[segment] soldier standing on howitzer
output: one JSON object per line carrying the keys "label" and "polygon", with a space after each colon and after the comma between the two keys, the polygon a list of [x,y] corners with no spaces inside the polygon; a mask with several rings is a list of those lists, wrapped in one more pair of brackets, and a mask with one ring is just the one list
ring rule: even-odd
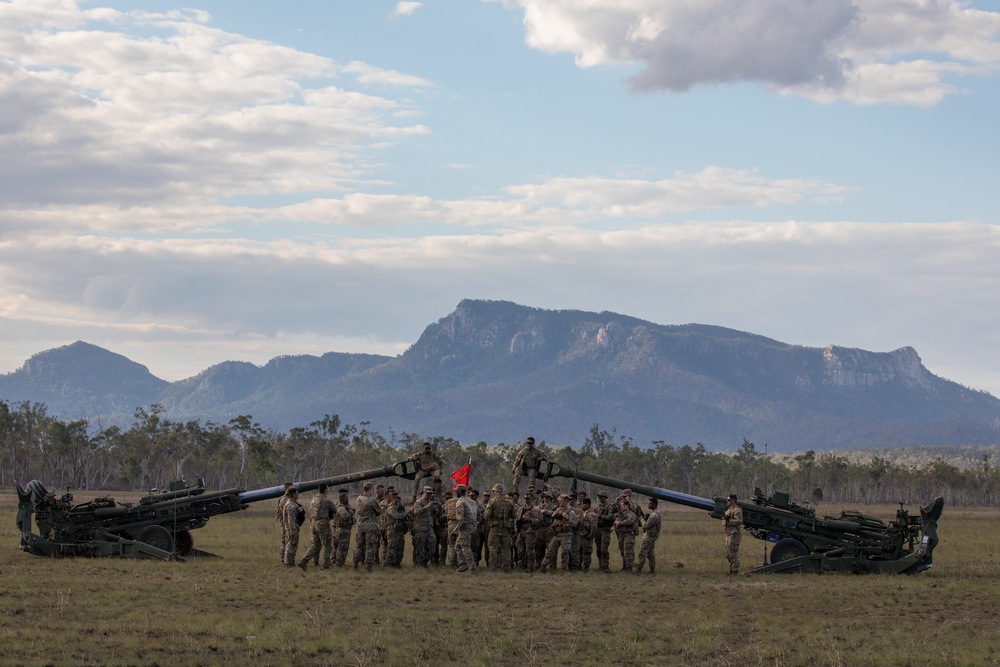
{"label": "soldier standing on howitzer", "polygon": [[512,571],[512,534],[515,518],[515,505],[503,494],[503,487],[496,483],[493,487],[493,496],[485,511],[485,518],[490,527],[489,531],[490,539],[489,549],[490,555],[490,570]]}
{"label": "soldier standing on howitzer", "polygon": [[537,532],[542,522],[541,512],[535,503],[534,486],[528,485],[523,503],[517,507],[516,524],[517,535],[515,552],[516,556],[515,566],[530,573],[536,569],[536,546]]}
{"label": "soldier standing on howitzer", "polygon": [[550,567],[554,570],[556,569],[558,552],[562,549],[562,569],[567,572],[570,568],[572,547],[572,529],[578,522],[575,510],[571,507],[569,494],[561,494],[558,499],[558,505],[556,509],[543,511],[543,515],[548,512],[552,520],[551,531],[553,535],[549,542],[544,560],[540,571],[545,572]]}
{"label": "soldier standing on howitzer", "polygon": [[545,454],[539,450],[535,448],[535,439],[532,437],[527,437],[524,446],[520,449],[516,456],[512,467],[513,479],[512,490],[519,490],[519,485],[522,475],[528,476],[528,484],[533,485],[535,481],[539,463],[547,460]]}
{"label": "soldier standing on howitzer", "polygon": [[608,494],[601,490],[598,494],[598,507],[594,510],[597,516],[597,530],[595,539],[599,568],[602,572],[610,573],[610,552],[611,536],[617,511],[615,507],[608,502]]}
{"label": "soldier standing on howitzer", "polygon": [[433,488],[429,486],[424,486],[422,495],[417,500],[407,511],[411,521],[413,566],[419,566],[428,567],[436,547],[436,538],[434,526],[435,514],[433,497],[434,493]]}
{"label": "soldier standing on howitzer", "polygon": [[373,488],[371,482],[364,482],[363,491],[356,501],[357,509],[357,523],[358,527],[356,545],[353,561],[356,570],[363,559],[368,572],[372,572],[378,541],[378,518],[381,513],[380,505],[373,495]]}
{"label": "soldier standing on howitzer", "polygon": [[[284,493],[279,499],[277,503],[275,518],[281,536],[281,540],[279,556],[283,565],[285,561],[286,539],[286,532],[284,526],[284,512],[285,506],[288,501],[288,492],[294,485],[290,482],[284,482]],[[47,534],[42,537],[48,538]]]}
{"label": "soldier standing on howitzer", "polygon": [[[418,453],[412,455],[406,460],[419,462],[419,466],[414,479],[411,502],[415,502],[417,497],[418,490],[421,485],[421,480],[428,477],[433,477],[436,482],[440,482],[443,463],[442,459],[432,450],[432,445],[428,442],[424,442],[421,449]],[[440,501],[441,497],[439,494],[438,498]]]}
{"label": "soldier standing on howitzer", "polygon": [[634,563],[635,538],[639,530],[639,524],[636,515],[632,510],[630,501],[623,497],[619,501],[617,519],[613,522],[619,541],[619,546],[622,556],[622,570],[628,572],[632,571]]}
{"label": "soldier standing on howitzer", "polygon": [[581,503],[581,519],[579,528],[581,555],[581,570],[585,572],[589,571],[592,561],[592,556],[594,548],[594,543],[598,530],[598,518],[597,514],[591,507],[591,499],[584,497]]}
{"label": "soldier standing on howitzer", "polygon": [[463,484],[458,484],[455,489],[456,496],[455,513],[457,520],[456,537],[454,548],[458,565],[457,572],[463,572],[470,569],[474,573],[478,573],[478,567],[473,558],[471,546],[472,535],[478,529],[478,505],[467,495],[467,487]]}
{"label": "soldier standing on howitzer", "polygon": [[648,558],[649,566],[649,571],[651,575],[655,574],[655,545],[661,529],[661,518],[657,508],[659,501],[655,498],[650,498],[647,505],[649,512],[642,521],[642,529],[644,534],[635,568],[635,574],[639,575]]}
{"label": "soldier standing on howitzer", "polygon": [[299,491],[293,487],[287,493],[288,499],[284,506],[283,513],[284,519],[283,523],[285,548],[284,563],[286,567],[293,567],[297,564],[295,560],[299,539],[300,527],[305,517],[305,509],[298,503]]}
{"label": "soldier standing on howitzer", "polygon": [[349,506],[349,490],[341,487],[338,492],[339,496],[338,503],[335,508],[335,515],[333,520],[334,526],[335,562],[338,567],[344,567],[350,547],[351,528],[355,522],[355,510]]}
{"label": "soldier standing on howitzer", "polygon": [[386,527],[385,532],[387,538],[384,565],[391,567],[400,567],[403,555],[405,535],[409,528],[409,518],[397,491],[391,488],[386,491],[387,504],[384,509],[385,523]]}
{"label": "soldier standing on howitzer", "polygon": [[737,497],[736,493],[730,493],[727,498],[727,509],[723,517],[723,521],[726,538],[725,553],[729,566],[729,575],[733,576],[739,573],[740,562],[739,551],[741,539],[741,528],[743,523],[742,510],[737,504]]}
{"label": "soldier standing on howitzer", "polygon": [[308,512],[311,524],[312,544],[298,565],[301,569],[306,570],[310,559],[319,557],[322,550],[322,568],[330,568],[332,553],[332,536],[330,522],[335,512],[335,505],[327,496],[327,484],[319,484],[318,492],[311,500]]}

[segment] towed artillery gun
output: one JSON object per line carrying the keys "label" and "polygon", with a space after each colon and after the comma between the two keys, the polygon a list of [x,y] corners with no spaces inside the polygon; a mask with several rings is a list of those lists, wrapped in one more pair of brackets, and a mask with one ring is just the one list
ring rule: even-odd
{"label": "towed artillery gun", "polygon": [[[205,526],[211,517],[247,509],[251,503],[278,498],[286,492],[283,485],[248,491],[239,488],[217,491],[207,491],[201,479],[193,488],[182,481],[172,482],[168,491],[145,496],[136,503],[118,503],[107,495],[88,502],[74,505],[72,495],[68,492],[57,498],[37,480],[32,480],[23,488],[17,484],[19,500],[17,522],[21,535],[20,549],[34,555],[53,557],[96,556],[141,557],[168,560],[182,560],[193,555],[212,555],[195,549],[191,531]],[[322,484],[332,486],[382,477],[395,476],[412,479],[419,464],[411,460],[382,468],[294,484],[300,492],[315,490]],[[39,533],[32,532],[31,520],[34,514]]]}
{"label": "towed artillery gun", "polygon": [[[817,517],[815,510],[789,501],[788,493],[777,492],[766,498],[757,488],[750,500],[736,502],[742,511],[743,527],[756,538],[774,543],[767,563],[749,573],[818,573],[830,571],[888,574],[916,574],[932,567],[932,552],[938,542],[937,523],[945,502],[940,496],[920,509],[920,516],[910,516],[902,502],[894,520],[888,522],[856,511],[844,511],[837,517]],[[540,477],[560,476],[632,491],[664,501],[708,511],[713,518],[722,519],[727,508],[726,497],[705,498],[601,476],[543,461],[539,466]]]}

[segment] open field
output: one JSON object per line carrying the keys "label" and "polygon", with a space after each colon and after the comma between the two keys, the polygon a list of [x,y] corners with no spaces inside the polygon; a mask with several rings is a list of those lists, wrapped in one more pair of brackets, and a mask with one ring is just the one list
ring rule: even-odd
{"label": "open field", "polygon": [[[484,665],[988,665],[1000,662],[1000,509],[946,509],[939,525],[941,540],[932,570],[916,576],[788,575],[726,578],[721,525],[704,512],[661,504],[665,531],[659,542],[657,576],[585,573],[535,575],[482,572],[477,576],[409,567],[409,549],[402,570],[377,570],[371,574],[345,569],[290,571],[279,566],[271,500],[239,514],[218,517],[194,534],[197,547],[225,557],[180,563],[103,559],[51,560],[20,553],[15,525],[16,494],[6,491],[0,499],[0,589],[0,665],[417,665],[422,663]],[[761,562],[763,544],[745,534],[741,556],[745,569]],[[887,519],[894,507],[858,508]],[[840,507],[821,506],[820,513],[836,513]],[[78,493],[77,502],[93,497]]]}

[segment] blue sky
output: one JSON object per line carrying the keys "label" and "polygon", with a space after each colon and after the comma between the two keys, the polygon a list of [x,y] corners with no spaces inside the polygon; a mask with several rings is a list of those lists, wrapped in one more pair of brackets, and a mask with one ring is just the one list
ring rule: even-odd
{"label": "blue sky", "polygon": [[0,373],[14,370],[35,352],[82,339],[126,355],[167,380],[182,379],[229,358],[262,363],[277,355],[346,352],[400,353],[463,298],[503,299],[541,308],[620,312],[663,324],[697,322],[731,327],[806,346],[837,345],[884,351],[912,345],[934,373],[1000,395],[1000,357],[994,349],[1000,310],[998,207],[1000,16],[996,3],[940,0],[744,0],[542,0],[387,2],[76,2],[72,0],[0,0]]}

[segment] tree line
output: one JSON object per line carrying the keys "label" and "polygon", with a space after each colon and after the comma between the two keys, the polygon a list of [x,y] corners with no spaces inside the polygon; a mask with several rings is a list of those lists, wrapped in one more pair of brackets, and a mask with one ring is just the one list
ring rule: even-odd
{"label": "tree line", "polygon": [[[7,488],[37,478],[50,488],[141,490],[164,488],[172,480],[204,478],[207,488],[264,488],[286,481],[302,481],[379,468],[406,458],[431,441],[449,472],[471,462],[473,486],[485,487],[510,481],[511,465],[522,443],[465,444],[448,437],[370,430],[370,423],[344,424],[336,413],[285,433],[263,428],[248,415],[237,416],[225,424],[173,421],[165,417],[162,405],[137,408],[130,428],[96,426],[85,419],[65,420],[47,415],[46,405],[27,401],[13,404],[0,400],[0,486]],[[747,497],[758,486],[768,495],[774,490],[788,491],[794,500],[816,503],[925,503],[941,494],[949,505],[991,505],[997,502],[1000,472],[991,462],[996,448],[963,449],[958,455],[933,454],[934,448],[909,448],[923,456],[900,458],[891,450],[867,452],[807,452],[771,456],[746,438],[734,452],[712,452],[699,443],[676,446],[659,440],[641,447],[628,436],[593,425],[586,440],[577,447],[551,445],[536,433],[537,446],[560,465],[618,479],[710,498],[733,491]]]}

